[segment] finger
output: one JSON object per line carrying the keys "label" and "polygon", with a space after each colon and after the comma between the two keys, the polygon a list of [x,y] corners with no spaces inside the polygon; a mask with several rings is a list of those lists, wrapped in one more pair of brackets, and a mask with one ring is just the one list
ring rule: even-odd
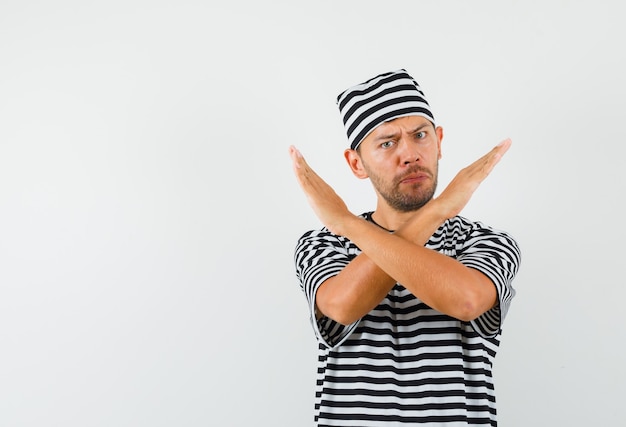
{"label": "finger", "polygon": [[289,153],[292,160],[292,163],[295,168],[301,168],[302,165],[301,165],[303,158],[302,154],[300,152],[295,146],[291,145],[289,148]]}
{"label": "finger", "polygon": [[293,163],[294,171],[299,178],[307,178],[311,175],[315,174],[309,165],[304,158],[301,152],[297,148],[292,145],[289,149],[289,153],[291,157]]}
{"label": "finger", "polygon": [[299,183],[304,192],[310,197],[313,193],[318,192],[326,185],[323,181],[311,168],[308,164],[299,150],[294,146],[289,146],[289,153],[292,160],[294,172]]}
{"label": "finger", "polygon": [[492,151],[495,151],[495,157],[499,160],[509,149],[512,143],[512,139],[508,138],[499,143]]}
{"label": "finger", "polygon": [[317,177],[317,175],[313,170],[308,164],[299,150],[292,145],[290,148],[290,154],[293,162],[294,170],[298,176],[302,178],[304,177],[308,177],[312,175]]}
{"label": "finger", "polygon": [[507,138],[499,143],[489,154],[487,160],[487,168],[489,174],[495,166],[509,149],[512,143],[511,139]]}
{"label": "finger", "polygon": [[495,166],[500,160],[504,154],[509,148],[511,144],[511,139],[505,139],[493,148],[487,153],[474,162],[463,169],[460,176],[466,176],[462,179],[468,179],[474,182],[474,185],[478,185],[481,182],[491,173]]}
{"label": "finger", "polygon": [[511,141],[508,137],[507,139],[503,140],[494,147],[477,161],[481,161],[486,162],[494,158],[498,159],[502,157],[511,146]]}
{"label": "finger", "polygon": [[510,138],[506,138],[497,145],[496,147],[500,147],[504,149],[505,151],[508,150],[512,143],[512,141]]}
{"label": "finger", "polygon": [[482,157],[475,163],[479,168],[479,169],[488,174],[492,171],[495,166],[501,159],[510,147],[512,142],[510,138],[508,138],[502,141],[486,154]]}
{"label": "finger", "polygon": [[304,184],[304,181],[308,179],[309,175],[314,173],[307,163],[300,151],[294,146],[290,146],[289,151],[290,156],[292,160],[293,169],[296,176],[301,183]]}
{"label": "finger", "polygon": [[304,179],[305,169],[304,171],[305,165],[304,160],[302,155],[298,149],[294,146],[292,144],[289,148],[289,154],[292,161],[292,168],[299,185],[300,185],[301,189],[306,191],[307,184],[305,178]]}

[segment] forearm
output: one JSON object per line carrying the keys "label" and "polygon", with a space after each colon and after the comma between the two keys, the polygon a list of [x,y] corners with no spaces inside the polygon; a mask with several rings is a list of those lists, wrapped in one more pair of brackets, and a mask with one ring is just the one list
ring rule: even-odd
{"label": "forearm", "polygon": [[[337,275],[323,283],[318,290],[316,297],[316,304],[321,313],[343,324],[349,324],[359,319],[376,307],[385,297],[397,282],[396,278],[383,270],[366,253],[362,253],[355,258]],[[409,241],[414,245],[423,246],[445,219],[434,208],[433,204],[428,204],[418,211],[409,223],[394,234]],[[370,223],[360,218],[355,218],[362,226],[381,232],[376,234],[390,235],[389,233]]]}
{"label": "forearm", "polygon": [[493,306],[497,296],[495,288],[488,278],[476,270],[466,267],[455,259],[426,248],[421,244],[407,239],[401,235],[389,234],[377,227],[362,221],[350,221],[345,224],[345,236],[354,242],[370,260],[390,277],[401,284],[430,307],[461,320],[472,320]]}

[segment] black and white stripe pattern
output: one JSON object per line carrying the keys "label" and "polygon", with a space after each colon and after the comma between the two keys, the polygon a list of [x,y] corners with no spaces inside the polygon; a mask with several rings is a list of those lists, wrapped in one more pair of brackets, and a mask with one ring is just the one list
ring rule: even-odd
{"label": "black and white stripe pattern", "polygon": [[434,123],[434,117],[419,85],[405,70],[401,69],[396,71],[381,74],[365,82],[347,89],[337,97],[337,102],[347,134],[351,149],[356,149],[363,140],[374,128],[383,123],[400,117],[417,115],[424,117]]}
{"label": "black and white stripe pattern", "polygon": [[491,369],[498,348],[501,326],[515,292],[511,284],[520,264],[520,252],[516,243],[508,234],[460,217],[455,217],[444,223],[426,245],[488,275],[496,286],[499,302],[497,306],[473,322],[463,322],[431,309],[398,283],[377,307],[353,325],[344,326],[324,317],[316,321],[314,297],[319,285],[345,267],[360,251],[353,243],[324,229],[307,232],[299,239],[295,254],[296,271],[310,308],[312,326],[319,341],[318,370],[315,400],[315,420],[317,426],[360,426],[407,425],[413,423],[453,426],[482,425],[497,425],[495,398]]}

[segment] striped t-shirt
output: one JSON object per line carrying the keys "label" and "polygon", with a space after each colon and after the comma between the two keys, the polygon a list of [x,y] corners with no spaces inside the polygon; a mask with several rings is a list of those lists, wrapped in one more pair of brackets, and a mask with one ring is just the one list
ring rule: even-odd
{"label": "striped t-shirt", "polygon": [[[344,326],[326,317],[315,318],[315,293],[325,280],[339,273],[360,251],[351,241],[324,228],[307,232],[299,239],[295,252],[296,273],[308,302],[313,329],[319,342],[319,349],[314,418],[317,426],[393,426],[417,424],[455,426],[480,425],[497,425],[492,365],[498,347],[502,323],[515,293],[511,283],[520,265],[520,253],[517,243],[509,234],[459,216],[446,220],[424,246],[456,259],[465,265],[483,272],[491,279],[497,290],[499,304],[472,322],[460,321],[428,307],[400,284],[396,285],[378,306],[354,324]],[[370,221],[371,212],[362,215]]]}

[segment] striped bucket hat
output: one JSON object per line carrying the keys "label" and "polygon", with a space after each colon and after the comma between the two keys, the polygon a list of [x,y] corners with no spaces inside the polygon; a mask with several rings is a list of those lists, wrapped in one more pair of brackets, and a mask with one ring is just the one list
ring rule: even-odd
{"label": "striped bucket hat", "polygon": [[384,73],[370,79],[365,82],[349,88],[340,94],[337,98],[337,102],[351,148],[356,149],[367,135],[382,123],[401,117],[410,116],[422,116],[434,123],[434,117],[419,85],[404,69]]}

